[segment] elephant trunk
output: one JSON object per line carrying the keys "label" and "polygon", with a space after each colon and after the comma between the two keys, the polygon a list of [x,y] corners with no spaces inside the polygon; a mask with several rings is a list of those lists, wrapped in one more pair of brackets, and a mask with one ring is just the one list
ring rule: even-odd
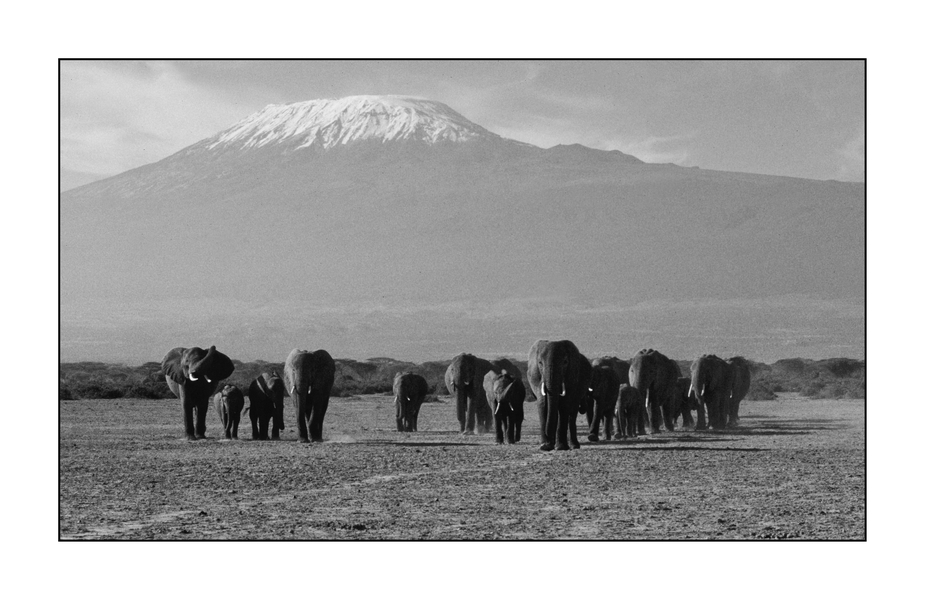
{"label": "elephant trunk", "polygon": [[284,403],[281,397],[275,406],[275,416],[279,424],[278,428],[281,432],[285,429],[284,422]]}

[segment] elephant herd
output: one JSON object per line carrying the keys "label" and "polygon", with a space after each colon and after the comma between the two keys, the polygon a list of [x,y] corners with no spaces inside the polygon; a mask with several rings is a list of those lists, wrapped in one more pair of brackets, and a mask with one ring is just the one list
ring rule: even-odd
{"label": "elephant herd", "polygon": [[[235,439],[242,412],[250,412],[253,439],[268,439],[269,424],[272,419],[272,439],[279,439],[279,431],[284,429],[284,396],[289,395],[294,399],[300,442],[320,442],[322,438],[322,426],[334,381],[335,365],[333,358],[324,349],[311,352],[294,348],[285,361],[282,378],[277,372],[263,373],[250,384],[248,391],[250,406],[244,410],[244,394],[235,386],[226,384],[214,398],[215,406],[223,426],[225,439]],[[205,421],[210,399],[222,381],[230,376],[235,368],[231,359],[212,346],[208,351],[198,348],[174,348],[163,359],[162,366],[169,388],[180,399],[184,417],[186,439],[193,440],[205,437]]]}
{"label": "elephant herd", "polygon": [[[661,427],[673,431],[679,416],[685,427],[695,426],[690,412],[697,411],[696,429],[720,429],[737,424],[739,404],[749,390],[750,376],[747,360],[739,356],[726,360],[707,354],[692,362],[689,378],[683,376],[677,363],[654,349],[641,350],[627,362],[607,355],[590,362],[570,340],[538,340],[529,351],[526,378],[508,358],[489,361],[467,353],[457,354],[446,370],[444,383],[455,400],[460,432],[464,435],[494,431],[496,444],[520,442],[528,385],[537,402],[542,450],[578,448],[577,415],[586,414],[590,442],[599,442],[603,424],[605,439],[635,437],[646,432],[658,433]],[[291,396],[295,404],[300,442],[320,442],[335,372],[335,361],[325,349],[312,352],[294,349],[285,360],[282,377],[276,371],[261,374],[248,387],[249,408],[245,409],[244,393],[234,385],[218,386],[235,371],[231,360],[212,346],[208,351],[198,348],[174,348],[164,358],[161,365],[170,389],[181,401],[187,440],[205,437],[205,417],[211,397],[220,418],[226,439],[236,438],[241,415],[250,412],[253,439],[277,439],[284,428],[284,396]],[[428,382],[419,374],[403,372],[395,374],[393,386],[397,431],[416,432],[418,415],[428,392]]]}

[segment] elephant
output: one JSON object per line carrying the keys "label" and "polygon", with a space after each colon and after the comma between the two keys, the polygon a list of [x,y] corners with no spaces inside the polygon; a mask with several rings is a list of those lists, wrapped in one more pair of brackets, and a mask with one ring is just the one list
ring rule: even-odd
{"label": "elephant", "polygon": [[591,378],[588,390],[587,415],[589,423],[589,431],[588,440],[592,442],[599,442],[599,430],[602,418],[605,424],[605,435],[607,440],[611,440],[613,436],[613,425],[618,392],[621,383],[618,375],[609,365],[599,363],[596,359],[591,368]]}
{"label": "elephant", "polygon": [[672,420],[676,423],[678,416],[682,416],[682,425],[685,427],[691,427],[695,425],[690,412],[697,409],[697,401],[691,389],[691,379],[688,377],[682,377],[678,379],[675,392],[676,397],[675,404],[676,409]]}
{"label": "elephant", "polygon": [[509,445],[520,441],[522,424],[524,419],[524,411],[523,407],[526,396],[526,389],[521,378],[509,373],[505,368],[499,372],[492,370],[484,376],[483,387],[494,417],[496,444],[504,444],[505,436]]}
{"label": "elephant", "polygon": [[214,395],[213,399],[217,413],[223,426],[225,439],[238,439],[237,432],[245,402],[244,401],[244,395],[238,387],[234,385],[225,385],[221,392]]}
{"label": "elephant", "polygon": [[[280,439],[279,432],[284,430],[284,398],[286,394],[285,384],[277,372],[263,373],[250,384],[248,395],[250,400],[249,412],[252,425],[252,440]],[[271,438],[267,435],[271,418],[273,423]]]}
{"label": "elephant", "polygon": [[617,425],[617,437],[622,438],[637,437],[637,431],[640,420],[639,416],[642,411],[642,399],[637,389],[625,383],[620,385],[616,400],[615,413]]}
{"label": "elephant", "polygon": [[453,358],[445,373],[445,383],[448,391],[456,396],[457,419],[459,423],[460,431],[463,435],[471,435],[476,432],[484,433],[490,430],[493,420],[491,409],[488,404],[483,385],[485,375],[495,367],[492,363],[468,353],[462,353]]}
{"label": "elephant", "polygon": [[398,372],[393,379],[393,392],[395,396],[396,412],[396,423],[398,432],[416,432],[418,415],[422,404],[428,392],[428,384],[424,377],[415,373],[405,372]]}
{"label": "elephant", "polygon": [[611,356],[604,356],[594,359],[592,362],[592,366],[603,365],[610,367],[617,375],[621,385],[629,382],[629,374],[630,362]]}
{"label": "elephant", "polygon": [[[731,365],[722,359],[714,355],[703,355],[693,362],[691,366],[691,390],[695,396],[697,403],[697,422],[696,429],[701,430],[706,429],[708,424],[711,429],[724,429],[726,425],[727,413],[732,390],[733,374]],[[710,423],[705,423],[704,414],[705,408]]]}
{"label": "elephant", "polygon": [[726,361],[730,366],[732,370],[732,382],[730,396],[727,425],[731,427],[737,425],[739,420],[738,416],[739,406],[742,400],[748,393],[750,386],[750,372],[747,360],[739,355]]}
{"label": "elephant", "polygon": [[[618,384],[614,389],[614,399],[620,384],[628,383],[628,372],[630,363],[612,356],[603,356],[593,360],[591,364],[593,368],[597,366],[605,366],[611,368],[617,376]],[[589,401],[589,409],[586,414],[589,430],[593,428],[593,402]]]}
{"label": "elephant", "polygon": [[675,428],[672,417],[676,382],[681,374],[678,364],[656,350],[646,349],[638,352],[630,362],[629,377],[629,384],[638,390],[644,401],[644,411],[640,411],[638,427],[640,432],[645,432],[644,423],[648,420],[651,434],[657,434],[663,421],[669,432]]}
{"label": "elephant", "polygon": [[[322,349],[311,352],[298,349],[292,349],[285,362],[283,375],[285,387],[294,400],[296,407],[300,443],[322,442],[323,422],[328,406],[335,375],[335,362],[329,353]],[[306,431],[306,421],[309,425]]]}
{"label": "elephant", "polygon": [[162,361],[162,368],[169,389],[180,399],[184,419],[185,435],[188,440],[205,438],[206,418],[210,398],[215,392],[222,380],[226,379],[234,372],[235,366],[229,357],[217,351],[214,345],[207,351],[197,347],[188,348],[178,347],[169,351]]}
{"label": "elephant", "polygon": [[574,343],[568,340],[553,341],[537,340],[530,349],[528,357],[528,380],[532,390],[538,401],[541,437],[541,450],[569,450],[569,442],[574,449],[581,448],[577,438],[576,423],[577,415],[583,408],[591,377],[591,363],[578,350]]}

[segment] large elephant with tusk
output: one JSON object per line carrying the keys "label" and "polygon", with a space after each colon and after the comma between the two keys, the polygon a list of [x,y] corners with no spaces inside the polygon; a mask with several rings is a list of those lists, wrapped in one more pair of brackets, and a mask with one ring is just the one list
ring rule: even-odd
{"label": "large elephant with tusk", "polygon": [[233,373],[235,366],[229,357],[216,350],[214,345],[207,350],[197,347],[188,348],[178,347],[169,351],[162,361],[162,368],[168,387],[180,400],[183,413],[186,439],[192,440],[205,437],[206,419],[210,398],[221,382]]}
{"label": "large elephant with tusk", "polygon": [[538,401],[541,437],[541,450],[568,450],[570,444],[573,449],[581,448],[577,438],[576,424],[577,414],[583,408],[591,377],[591,363],[578,350],[574,343],[568,340],[553,341],[539,340],[530,348],[528,359],[528,381]]}
{"label": "large elephant with tusk", "polygon": [[320,349],[313,352],[293,348],[285,362],[283,375],[285,387],[295,402],[300,443],[322,442],[323,422],[328,406],[335,375],[335,361],[327,351]]}
{"label": "large elephant with tusk", "polygon": [[[252,440],[258,440],[279,439],[279,432],[284,430],[284,413],[286,389],[283,380],[275,370],[269,373],[263,373],[250,383],[248,395],[250,402],[249,410],[252,427]],[[272,418],[272,432],[268,427]]]}
{"label": "large elephant with tusk", "polygon": [[493,417],[485,393],[483,386],[485,375],[495,367],[492,363],[468,353],[462,353],[453,358],[445,373],[445,383],[448,391],[456,397],[457,418],[459,423],[461,434],[470,435],[476,432],[485,433],[491,429],[493,422]]}
{"label": "large elephant with tusk", "polygon": [[420,409],[428,392],[428,384],[424,377],[415,373],[405,372],[398,372],[393,379],[393,394],[395,395],[397,432],[417,432],[417,422]]}
{"label": "large elephant with tusk", "polygon": [[520,441],[524,412],[523,407],[526,396],[526,389],[517,369],[516,375],[509,373],[505,368],[500,371],[493,370],[488,372],[484,377],[483,384],[487,399],[492,410],[495,426],[495,439],[497,444],[503,444],[506,438],[508,444],[513,444]]}
{"label": "large elephant with tusk", "polygon": [[599,442],[600,425],[603,420],[606,439],[611,440],[613,436],[613,429],[618,391],[621,383],[619,375],[608,365],[595,360],[591,367],[591,377],[588,389],[587,400],[587,415],[589,426],[588,440],[592,442]]}
{"label": "large elephant with tusk", "polygon": [[673,407],[677,382],[681,374],[677,363],[655,350],[646,349],[638,352],[630,361],[629,384],[639,392],[643,402],[643,409],[639,414],[638,431],[645,432],[645,421],[648,420],[651,434],[658,433],[662,424],[671,432],[674,428]]}

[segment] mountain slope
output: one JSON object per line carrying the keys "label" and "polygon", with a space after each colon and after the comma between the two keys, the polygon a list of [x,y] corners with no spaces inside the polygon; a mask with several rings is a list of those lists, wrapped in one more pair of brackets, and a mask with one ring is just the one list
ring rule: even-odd
{"label": "mountain slope", "polygon": [[[452,355],[454,337],[470,345],[455,350],[490,348],[501,338],[513,350],[555,330],[590,345],[618,346],[635,324],[661,337],[690,353],[705,343],[697,332],[735,318],[763,344],[761,352],[785,352],[777,338],[818,341],[818,335],[779,331],[788,311],[799,321],[807,314],[820,314],[848,332],[836,346],[864,340],[856,309],[863,300],[863,185],[650,165],[624,154],[571,146],[542,149],[493,135],[444,106],[419,100],[363,97],[269,108],[162,161],[61,195],[62,348],[85,352],[105,338],[106,328],[149,328],[148,343],[156,355],[169,337],[196,330],[201,337],[226,339],[249,358],[271,358],[291,345],[345,346],[338,356],[390,355],[414,360],[446,357],[414,354],[424,346]],[[656,307],[643,319],[629,319],[627,310],[656,301],[675,307],[673,316]],[[789,308],[766,310],[761,303],[780,296],[801,298]],[[603,314],[619,316],[609,337],[599,333]]]}

